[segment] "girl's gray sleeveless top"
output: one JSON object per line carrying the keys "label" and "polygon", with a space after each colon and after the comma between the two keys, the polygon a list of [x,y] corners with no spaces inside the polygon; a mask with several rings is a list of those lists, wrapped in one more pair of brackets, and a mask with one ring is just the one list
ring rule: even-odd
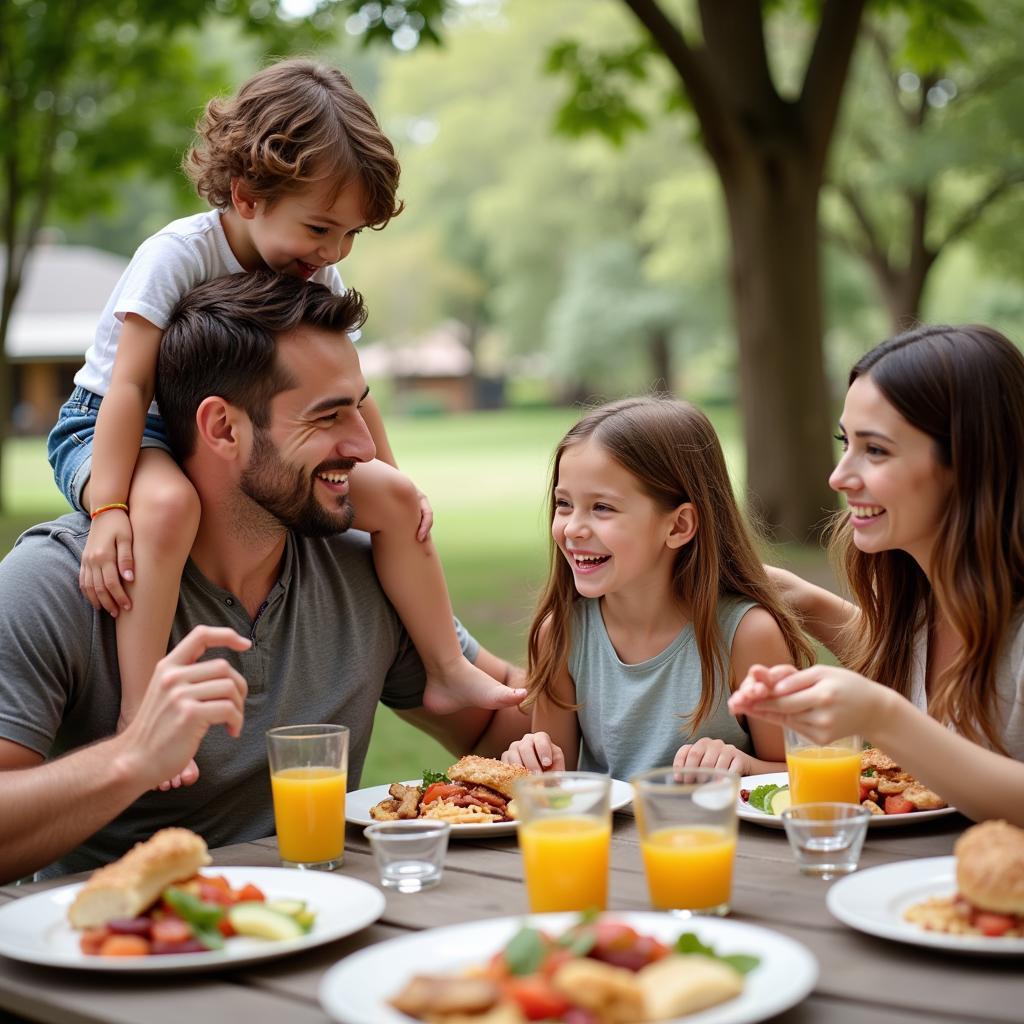
{"label": "girl's gray sleeveless top", "polygon": [[[726,708],[729,692],[728,681],[719,680],[712,712],[692,734],[683,720],[698,704],[701,692],[701,666],[692,624],[687,624],[669,646],[653,658],[638,664],[624,664],[618,657],[606,629],[597,599],[578,599],[575,605],[569,671],[574,681],[581,734],[579,769],[609,774],[614,778],[626,780],[645,770],[670,765],[679,746],[701,737],[717,738],[747,752],[752,752],[750,736]],[[718,620],[727,655],[741,618],[756,604],[746,599],[725,596],[718,605]]]}

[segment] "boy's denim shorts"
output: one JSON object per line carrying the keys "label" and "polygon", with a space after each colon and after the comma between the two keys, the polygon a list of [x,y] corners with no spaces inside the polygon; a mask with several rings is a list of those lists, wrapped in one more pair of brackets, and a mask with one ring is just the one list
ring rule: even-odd
{"label": "boy's denim shorts", "polygon": [[[48,459],[53,470],[56,484],[75,510],[84,511],[82,504],[82,492],[90,477],[96,420],[102,397],[76,385],[71,395],[61,408],[56,425],[49,434],[47,442]],[[171,454],[170,444],[161,418],[147,413],[141,444],[141,448],[160,448]]]}

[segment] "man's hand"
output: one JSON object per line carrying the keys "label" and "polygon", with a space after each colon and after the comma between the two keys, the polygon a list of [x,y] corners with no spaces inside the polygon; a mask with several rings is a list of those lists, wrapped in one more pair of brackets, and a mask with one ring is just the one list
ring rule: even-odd
{"label": "man's hand", "polygon": [[565,770],[565,761],[563,751],[551,741],[549,734],[545,732],[528,733],[511,745],[501,756],[501,760],[506,763],[522,765],[534,773]]}
{"label": "man's hand", "polygon": [[429,538],[434,520],[434,516],[432,508],[426,495],[417,488],[417,492],[420,511],[420,519],[417,534],[417,541],[424,542]]}
{"label": "man's hand", "polygon": [[158,663],[136,717],[118,738],[122,750],[136,768],[140,780],[150,787],[155,786],[179,772],[195,754],[208,729],[220,723],[236,738],[242,730],[247,685],[245,679],[222,658],[198,662],[198,658],[211,648],[224,647],[237,651],[248,650],[252,641],[225,627],[197,626]]}
{"label": "man's hand", "polygon": [[133,533],[128,515],[122,509],[111,509],[96,518],[92,523],[80,566],[80,588],[95,610],[105,610],[116,618],[120,609],[130,610],[131,602],[122,584],[122,580],[130,582],[134,579],[134,566],[132,550]]}

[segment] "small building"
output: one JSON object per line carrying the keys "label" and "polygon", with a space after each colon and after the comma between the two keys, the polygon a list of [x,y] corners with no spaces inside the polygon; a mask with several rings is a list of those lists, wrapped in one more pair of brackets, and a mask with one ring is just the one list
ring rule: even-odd
{"label": "small building", "polygon": [[13,430],[20,434],[45,434],[55,422],[59,408],[73,387],[73,376],[82,364],[87,347],[91,344],[102,310],[128,262],[124,257],[91,247],[41,243],[30,256],[8,330],[5,349],[13,371]]}
{"label": "small building", "polygon": [[377,343],[359,346],[361,365],[365,378],[387,378],[391,383],[393,408],[400,413],[458,413],[484,408],[495,408],[503,404],[503,381],[499,378],[482,377],[474,373],[474,358],[465,340],[468,330],[465,325],[457,321],[447,321],[405,345]]}

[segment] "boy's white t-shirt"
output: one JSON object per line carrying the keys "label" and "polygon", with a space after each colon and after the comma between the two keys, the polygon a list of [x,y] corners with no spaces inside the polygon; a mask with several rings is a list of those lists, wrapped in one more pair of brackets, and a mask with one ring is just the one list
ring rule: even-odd
{"label": "boy's white t-shirt", "polygon": [[[211,210],[173,221],[141,244],[114,289],[101,316],[92,344],[86,352],[84,365],[74,377],[75,384],[102,396],[109,390],[116,349],[126,314],[138,314],[162,330],[166,328],[172,310],[180,298],[199,284],[223,276],[246,271],[232,252],[223,229],[221,211]],[[338,295],[346,290],[334,265],[317,269],[311,280],[324,285]],[[158,414],[157,406],[153,402],[149,413]],[[353,331],[353,341],[359,336]]]}

